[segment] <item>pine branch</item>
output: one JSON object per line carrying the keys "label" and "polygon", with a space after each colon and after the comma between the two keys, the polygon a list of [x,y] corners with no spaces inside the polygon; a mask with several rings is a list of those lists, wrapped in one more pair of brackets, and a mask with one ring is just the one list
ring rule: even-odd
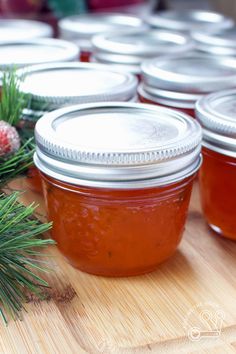
{"label": "pine branch", "polygon": [[41,239],[36,236],[45,232],[51,227],[50,223],[46,224],[42,224],[36,219],[32,218],[35,208],[33,204],[26,207],[18,202],[19,193],[14,193],[9,196],[0,195],[0,315],[6,325],[7,321],[6,313],[10,317],[14,319],[20,318],[21,312],[24,308],[24,303],[27,299],[26,294],[31,293],[39,297],[43,297],[43,288],[48,286],[47,282],[35,273],[35,269],[38,272],[45,272],[48,270],[41,266],[42,262],[35,257],[39,255],[38,249],[54,243],[54,241],[47,239]]}
{"label": "pine branch", "polygon": [[2,95],[0,105],[0,120],[6,121],[10,124],[16,126],[22,117],[24,107],[25,109],[28,105],[29,99],[28,95],[26,95],[19,90],[20,83],[20,79],[16,75],[15,69],[11,69],[8,71],[4,72],[3,76],[2,85]]}
{"label": "pine branch", "polygon": [[33,156],[35,149],[34,143],[33,142],[33,138],[32,138],[28,140],[22,145],[22,146],[15,154],[10,157],[6,159],[2,158],[2,160],[0,157],[0,188],[7,182],[12,179],[24,172],[27,168],[31,166],[33,162]]}

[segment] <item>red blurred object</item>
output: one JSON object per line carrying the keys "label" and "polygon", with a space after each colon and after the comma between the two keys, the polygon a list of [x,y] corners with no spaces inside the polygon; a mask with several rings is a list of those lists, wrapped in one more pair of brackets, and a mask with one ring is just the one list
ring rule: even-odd
{"label": "red blurred object", "polygon": [[145,0],[102,0],[104,1],[98,0],[89,0],[89,6],[90,10],[96,11],[103,10],[112,10],[112,8],[117,8],[130,6],[135,5],[139,5],[145,3]]}
{"label": "red blurred object", "polygon": [[45,1],[43,0],[2,0],[1,2],[1,6],[3,15],[12,16],[16,15],[24,16],[28,16],[36,15],[41,11]]}

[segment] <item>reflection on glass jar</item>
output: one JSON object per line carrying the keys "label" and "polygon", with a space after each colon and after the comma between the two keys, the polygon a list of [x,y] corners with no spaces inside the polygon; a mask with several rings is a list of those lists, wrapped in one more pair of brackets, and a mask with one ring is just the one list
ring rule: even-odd
{"label": "reflection on glass jar", "polygon": [[187,116],[175,111],[133,103],[99,103],[101,104],[80,105],[55,111],[44,116],[36,125],[36,143],[38,148],[34,160],[42,175],[48,218],[53,221],[52,237],[56,240],[59,248],[71,264],[83,271],[94,274],[109,276],[120,276],[137,275],[151,271],[174,253],[181,239],[185,224],[193,180],[201,162],[200,152],[201,129],[198,123]]}

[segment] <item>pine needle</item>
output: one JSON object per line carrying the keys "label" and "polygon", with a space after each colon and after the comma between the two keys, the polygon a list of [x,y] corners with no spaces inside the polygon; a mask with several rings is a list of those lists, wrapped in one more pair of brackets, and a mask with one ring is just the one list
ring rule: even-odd
{"label": "pine needle", "polygon": [[31,293],[39,297],[43,297],[43,288],[48,286],[47,282],[34,272],[47,272],[47,269],[42,267],[41,261],[33,257],[41,253],[37,250],[54,243],[54,241],[49,239],[42,239],[37,236],[43,233],[51,227],[51,223],[43,224],[32,217],[35,209],[35,205],[25,206],[18,202],[19,194],[16,192],[9,196],[0,195],[0,316],[6,325],[7,323],[7,316],[16,319],[21,318],[21,312],[24,308],[24,303],[27,299],[26,294]]}
{"label": "pine needle", "polygon": [[[5,121],[14,126],[18,127],[19,123],[22,118],[23,114],[23,110],[28,107],[30,100],[30,96],[24,94],[20,92],[19,88],[21,81],[17,76],[15,69],[10,69],[9,71],[5,71],[3,75],[2,93],[0,105],[0,120]],[[0,158],[0,188],[6,183],[13,178],[22,173],[33,163],[33,156],[35,147],[33,142],[33,138],[29,138],[26,134],[23,129],[20,130],[18,129],[21,139],[21,148],[14,154],[5,158]]]}
{"label": "pine needle", "polygon": [[0,105],[0,120],[3,120],[14,126],[16,126],[19,122],[22,117],[23,111],[28,105],[29,97],[23,93],[19,89],[20,84],[21,80],[17,77],[15,69],[10,69],[9,71],[5,71],[3,75],[2,84],[2,93]]}
{"label": "pine needle", "polygon": [[33,163],[33,156],[35,149],[34,143],[33,142],[33,138],[27,140],[15,154],[5,159],[4,158],[0,158],[0,189],[5,183],[9,182],[9,181],[22,173],[30,167]]}

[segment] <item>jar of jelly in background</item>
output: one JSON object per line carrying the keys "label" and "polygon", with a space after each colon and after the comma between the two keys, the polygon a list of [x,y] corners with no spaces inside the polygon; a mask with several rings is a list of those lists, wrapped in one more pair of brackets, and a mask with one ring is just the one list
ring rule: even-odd
{"label": "jar of jelly in background", "polygon": [[158,30],[147,30],[139,33],[126,32],[121,34],[110,33],[96,36],[92,39],[93,52],[91,61],[112,65],[126,71],[140,76],[141,72],[141,64],[144,60],[165,55],[190,51],[194,46],[194,44],[190,37],[180,33]]}
{"label": "jar of jelly in background", "polygon": [[33,45],[40,46],[39,42],[40,43],[44,43],[44,41],[53,41],[53,39],[46,39],[43,37],[51,37],[53,33],[51,26],[41,22],[37,21],[17,19],[0,19],[0,94],[1,96],[2,82],[2,73],[5,69],[9,69],[13,65],[17,66],[22,66],[32,64],[36,61],[38,64],[38,58],[43,56],[38,52],[33,61],[31,60],[33,55],[32,51]]}
{"label": "jar of jelly in background", "polygon": [[51,26],[42,22],[38,21],[21,19],[6,19],[0,18],[0,41],[7,41],[26,40],[40,38],[48,38],[53,36],[53,30]]}
{"label": "jar of jelly in background", "polygon": [[49,38],[43,38],[41,39],[18,40],[4,41],[0,41],[0,70],[5,71],[3,70],[7,69],[12,66],[19,68],[35,64],[49,63],[65,61],[71,61],[76,60],[79,52],[78,47],[71,43],[66,41],[57,39]]}
{"label": "jar of jelly in background", "polygon": [[219,13],[207,11],[197,10],[186,10],[183,9],[179,10],[173,10],[161,11],[150,15],[145,21],[153,28],[160,29],[171,30],[190,33],[194,31],[204,31],[202,32],[222,30],[233,27],[234,23],[232,19],[225,16]]}
{"label": "jar of jelly in background", "polygon": [[234,87],[236,86],[236,58],[222,57],[207,55],[193,51],[189,53],[184,53],[162,57],[145,62],[142,66],[142,82],[138,89],[139,100],[146,103],[150,103],[176,109],[189,114],[194,118],[195,114],[194,110],[196,101],[202,96],[208,93]]}
{"label": "jar of jelly in background", "polygon": [[[106,101],[136,101],[137,79],[133,75],[115,70],[100,64],[72,62],[74,63],[61,63],[37,65],[18,71],[19,76],[23,76],[24,80],[20,86],[20,92],[31,95],[31,100],[30,107],[24,111],[23,123],[24,129],[30,130],[33,135],[33,130],[36,122],[42,115],[49,111],[65,106],[82,103],[88,103]],[[41,193],[39,174],[33,167],[29,172],[27,181],[30,189]]]}
{"label": "jar of jelly in background", "polygon": [[37,122],[35,132],[37,151],[34,158],[35,164],[41,172],[48,215],[48,219],[53,221],[52,237],[56,240],[59,248],[72,265],[88,273],[107,276],[126,276],[142,274],[153,270],[161,263],[173,255],[181,239],[185,224],[193,180],[201,162],[201,129],[199,124],[188,116],[174,110],[135,103],[116,103],[112,102],[73,106],[48,113]]}
{"label": "jar of jelly in background", "polygon": [[201,197],[203,212],[209,226],[216,232],[224,237],[236,240],[236,122],[235,118],[236,112],[236,90],[228,90],[208,95],[197,102],[196,109],[196,115],[203,128],[203,163],[199,175]]}
{"label": "jar of jelly in background", "polygon": [[91,40],[93,36],[98,34],[105,33],[109,33],[113,32],[117,34],[127,30],[142,31],[147,28],[147,27],[140,18],[130,15],[119,14],[113,13],[95,13],[93,14],[86,14],[78,15],[67,17],[59,21],[58,28],[59,26],[59,36],[64,39],[71,41],[77,44],[81,50],[80,60],[85,62],[89,61],[92,50]]}
{"label": "jar of jelly in background", "polygon": [[196,47],[199,51],[207,53],[214,55],[236,56],[236,26],[227,29],[219,31],[203,32],[192,32],[192,38],[194,39]]}

